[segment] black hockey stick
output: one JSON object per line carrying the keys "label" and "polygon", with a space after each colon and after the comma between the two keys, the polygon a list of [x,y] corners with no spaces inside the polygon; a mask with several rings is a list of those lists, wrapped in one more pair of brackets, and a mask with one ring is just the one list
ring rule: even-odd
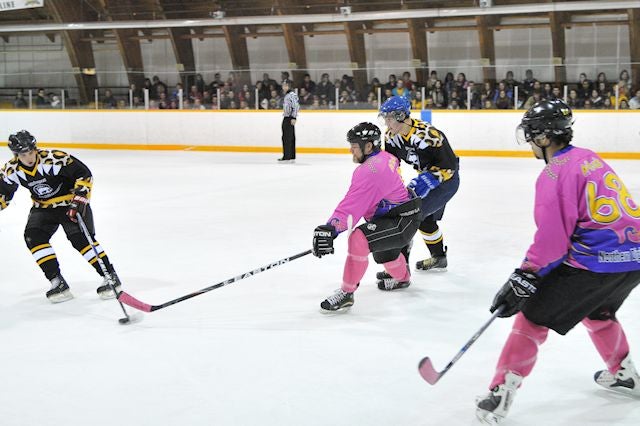
{"label": "black hockey stick", "polygon": [[229,279],[202,289],[158,305],[150,305],[139,300],[124,291],[118,295],[118,300],[126,305],[145,312],[152,312],[164,308],[218,288],[252,276],[259,273],[287,263],[312,253],[312,249],[297,254],[271,263],[267,265],[244,273]]}
{"label": "black hockey stick", "polygon": [[[112,282],[112,277],[101,258],[95,246],[95,243],[88,230],[85,224],[81,214],[77,211],[76,216],[79,225],[91,247],[93,250],[100,267],[103,273],[105,278],[107,278],[107,282],[112,291],[117,295],[118,294]],[[120,324],[126,324],[130,322],[130,318],[124,307],[122,303],[118,299],[118,302],[125,316],[125,317],[118,320]]]}
{"label": "black hockey stick", "polygon": [[418,368],[420,374],[425,381],[434,386],[439,380],[460,358],[483,333],[498,316],[504,308],[504,305],[500,305],[494,312],[492,316],[472,337],[462,348],[441,372],[437,372],[433,366],[431,359],[428,357],[424,357],[420,362]]}

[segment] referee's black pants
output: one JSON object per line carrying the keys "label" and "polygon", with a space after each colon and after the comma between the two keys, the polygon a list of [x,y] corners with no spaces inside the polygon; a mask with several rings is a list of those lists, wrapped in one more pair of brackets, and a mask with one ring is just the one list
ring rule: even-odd
{"label": "referee's black pants", "polygon": [[285,117],[282,122],[282,134],[283,156],[283,160],[291,160],[296,158],[295,133],[295,126],[291,123],[292,117]]}

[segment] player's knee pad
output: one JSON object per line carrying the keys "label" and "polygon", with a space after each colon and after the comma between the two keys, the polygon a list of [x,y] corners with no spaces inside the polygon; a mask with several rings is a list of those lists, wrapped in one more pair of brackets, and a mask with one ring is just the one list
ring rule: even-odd
{"label": "player's knee pad", "polygon": [[512,331],[512,333],[516,333],[527,337],[535,342],[539,345],[545,342],[548,334],[549,329],[546,327],[538,325],[528,320],[522,313],[518,313],[516,316]]}
{"label": "player's knee pad", "polygon": [[368,240],[362,231],[357,227],[350,236],[348,242],[348,254],[353,256],[364,257],[368,256],[370,252]]}
{"label": "player's knee pad", "polygon": [[618,322],[613,318],[609,317],[608,318],[606,314],[601,317],[592,318],[591,316],[585,318],[582,322],[589,332],[598,332],[604,330],[604,329],[613,325]]}
{"label": "player's knee pad", "polygon": [[27,246],[30,249],[42,244],[48,243],[51,237],[46,233],[38,229],[32,228],[28,228],[30,229],[25,229],[24,234],[24,239]]}

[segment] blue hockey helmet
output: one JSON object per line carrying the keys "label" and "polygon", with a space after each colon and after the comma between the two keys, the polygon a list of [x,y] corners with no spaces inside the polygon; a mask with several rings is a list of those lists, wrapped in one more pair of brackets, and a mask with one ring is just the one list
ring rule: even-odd
{"label": "blue hockey helmet", "polygon": [[381,106],[379,112],[379,117],[385,119],[388,117],[393,117],[396,121],[401,122],[410,116],[411,104],[408,98],[401,96],[395,96],[391,97],[384,102]]}
{"label": "blue hockey helmet", "polygon": [[29,152],[36,149],[36,141],[35,137],[25,130],[22,130],[18,132],[9,136],[8,147],[15,155]]}

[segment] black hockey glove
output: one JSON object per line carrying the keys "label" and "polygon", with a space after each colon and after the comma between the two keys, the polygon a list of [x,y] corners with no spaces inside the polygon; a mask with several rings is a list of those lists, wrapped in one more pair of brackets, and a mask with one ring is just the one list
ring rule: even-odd
{"label": "black hockey glove", "polygon": [[89,201],[86,197],[79,195],[75,195],[72,200],[72,201],[68,207],[67,215],[71,221],[77,223],[77,218],[76,216],[79,212],[84,218],[85,211]]}
{"label": "black hockey glove", "polygon": [[337,234],[336,230],[334,226],[325,224],[326,225],[321,225],[315,228],[313,235],[313,255],[320,258],[324,255],[330,254],[334,254],[333,240]]}
{"label": "black hockey glove", "polygon": [[533,273],[516,269],[511,275],[508,280],[499,291],[494,298],[490,311],[493,313],[499,306],[504,305],[502,311],[498,316],[502,318],[509,317],[519,312],[529,297],[536,293],[538,284],[538,276]]}

